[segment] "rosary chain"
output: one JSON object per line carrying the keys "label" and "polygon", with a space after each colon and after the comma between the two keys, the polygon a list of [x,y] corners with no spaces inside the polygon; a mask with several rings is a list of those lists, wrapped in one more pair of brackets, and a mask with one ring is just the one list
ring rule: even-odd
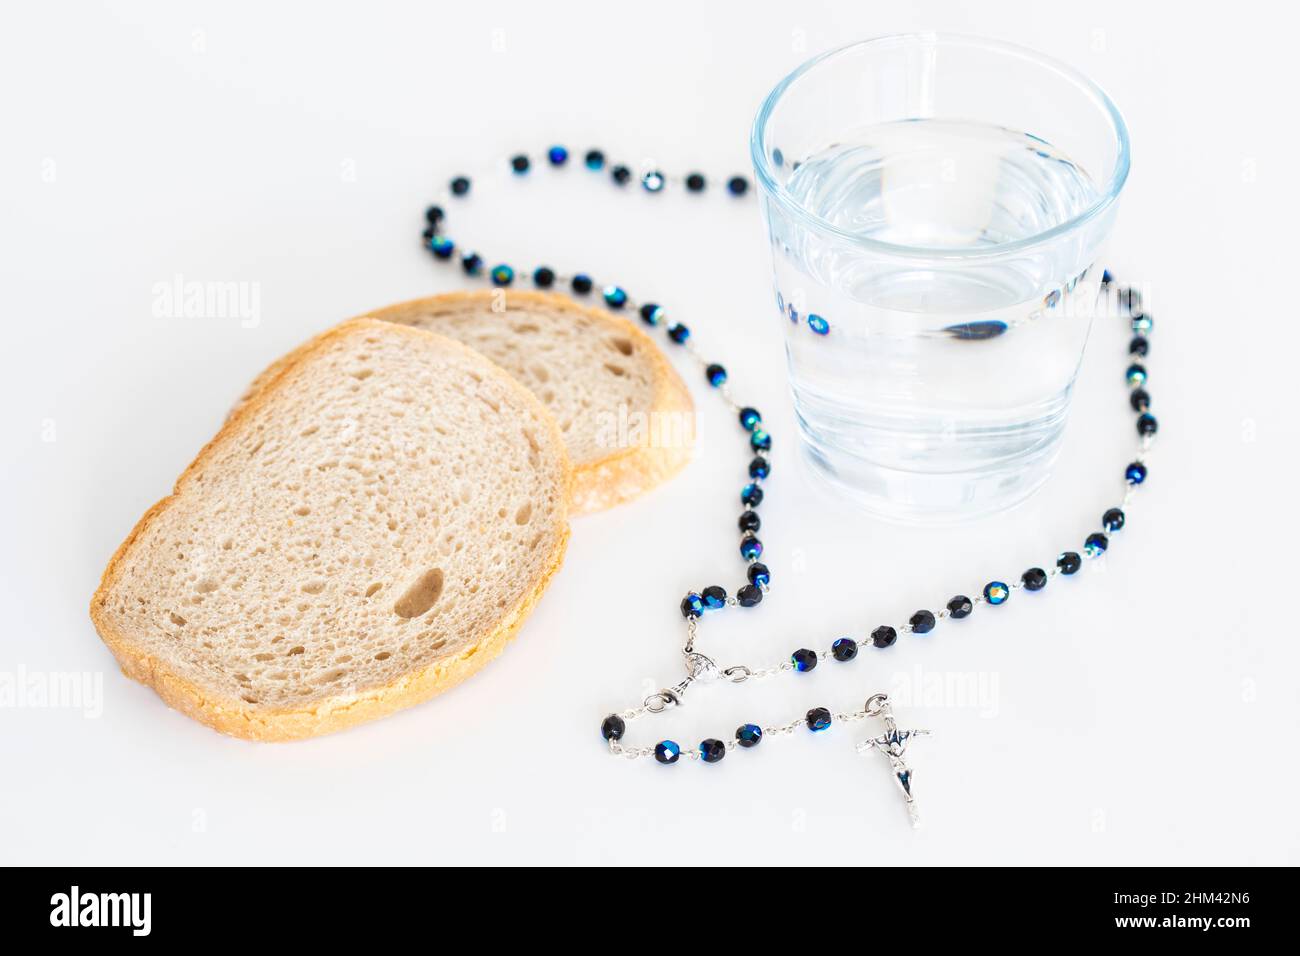
{"label": "rosary chain", "polygon": [[[734,683],[812,669],[822,660],[849,661],[859,653],[857,641],[842,637],[830,648],[815,652],[802,647],[788,659],[761,668],[738,664],[722,668],[696,650],[699,620],[704,613],[730,607],[758,605],[770,590],[770,570],[759,561],[763,548],[754,533],[761,524],[754,510],[762,501],[764,480],[770,472],[771,439],[757,410],[740,405],[734,398],[725,368],[704,358],[688,328],[678,322],[666,324],[661,307],[635,299],[618,286],[604,286],[601,294],[611,310],[639,312],[647,325],[665,327],[670,340],[688,353],[749,434],[754,457],[750,467],[750,481],[740,495],[747,510],[743,516],[741,550],[748,566],[749,584],[732,594],[717,586],[687,593],[681,604],[687,630],[683,651],[688,676],[676,685],[647,696],[641,705],[607,716],[602,727],[611,754],[632,758],[651,756],[670,764],[682,756],[714,762],[736,746],[753,746],[764,736],[789,736],[802,724],[819,731],[836,722],[853,722],[878,713],[870,708],[833,714],[824,708],[814,708],[803,718],[772,726],[743,725],[733,741],[705,740],[699,748],[681,748],[672,741],[662,741],[654,747],[629,747],[620,742],[627,722],[680,705],[687,689],[695,682],[719,679]],[[1104,531],[1090,534],[1083,552],[1096,559],[1109,548],[1109,536],[1124,526],[1126,509],[1147,475],[1146,458],[1158,426],[1149,410],[1150,397],[1144,390],[1151,318],[1142,311],[1140,295],[1132,288],[1115,289],[1110,272],[1103,271],[1100,288],[1111,294],[1129,320],[1134,334],[1129,350],[1132,362],[1126,373],[1131,390],[1130,403],[1138,414],[1139,452],[1125,470],[1126,489],[1120,506],[1103,514]],[[938,621],[963,619],[977,607],[1001,605],[1014,592],[1040,590],[1049,578],[1077,573],[1084,563],[1077,552],[1063,552],[1050,569],[1032,568],[1011,584],[991,580],[973,599],[960,594],[937,612],[921,611],[899,626],[882,625],[871,632],[870,643],[879,648],[893,646],[899,634],[927,634]],[[567,286],[577,295],[587,295],[598,285],[584,273],[558,274],[543,266],[531,271],[535,287]],[[425,245],[440,259],[450,259],[455,247],[441,232],[445,211],[434,205],[426,213]],[[681,183],[694,192],[702,191],[706,181],[700,173],[671,178],[649,165],[639,178],[647,192],[660,192],[666,185]],[[481,275],[484,261],[474,252],[462,252],[461,261],[466,274]],[[502,264],[489,272],[493,284],[506,287],[514,282],[514,270]],[[598,173],[606,166],[603,152],[591,149],[584,158],[587,168]],[[551,166],[560,167],[568,161],[568,150],[553,146],[546,155]],[[450,195],[463,196],[470,190],[469,178],[461,176],[451,181]],[[749,181],[736,175],[727,182],[732,196],[744,196]],[[522,154],[508,161],[515,174],[527,173],[533,163]],[[612,166],[612,179],[621,187],[632,179],[628,166]],[[821,316],[808,314],[809,326],[823,336],[830,326]],[[1045,301],[1050,309],[1060,298],[1054,292]],[[785,315],[788,307],[778,293],[778,306]],[[790,318],[798,318],[793,304],[788,306]]]}

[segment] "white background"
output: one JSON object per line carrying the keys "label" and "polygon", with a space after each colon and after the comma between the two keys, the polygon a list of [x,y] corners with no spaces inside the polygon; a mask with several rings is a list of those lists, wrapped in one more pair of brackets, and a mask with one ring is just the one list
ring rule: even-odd
{"label": "white background", "polygon": [[[420,862],[425,863],[1300,863],[1297,793],[1296,368],[1296,55],[1277,6],[1096,3],[302,4],[10,4],[0,25],[2,263],[4,313],[0,673],[102,672],[103,711],[0,707],[0,861],[64,863]],[[672,483],[632,505],[576,521],[565,566],[515,644],[481,675],[431,703],[341,735],[287,746],[225,739],[176,713],[118,672],[90,626],[86,606],[107,558],[146,507],[164,494],[256,370],[313,332],[373,306],[457,287],[416,245],[422,209],[451,175],[558,142],[672,170],[747,171],[747,125],[767,89],[805,57],[858,38],[921,28],[981,34],[1036,47],[1089,73],[1120,103],[1132,131],[1134,163],[1113,245],[1114,270],[1149,286],[1156,321],[1150,383],[1162,425],[1149,482],[1107,558],[1088,573],[855,661],[755,686],[697,688],[682,711],[632,728],[644,741],[726,736],[742,721],[782,722],[817,704],[850,710],[876,689],[905,695],[951,676],[982,680],[982,701],[949,695],[899,708],[905,724],[934,730],[911,750],[927,828],[912,833],[882,761],[853,754],[861,726],[771,741],[713,766],[611,760],[596,733],[602,715],[680,677],[678,596],[687,588],[739,580],[734,501],[746,457],[734,424],[691,372],[704,430],[694,463]],[[763,513],[775,589],[759,611],[708,619],[701,643],[724,661],[766,662],[906,615],[1075,547],[1122,492],[1119,476],[1134,444],[1122,377],[1125,332],[1109,322],[1094,330],[1057,476],[1015,513],[975,525],[915,532],[841,511],[800,473],[757,204],[726,200],[620,193],[580,169],[521,182],[482,176],[451,230],[502,260],[586,270],[667,304],[732,371],[737,393],[765,411],[776,437],[775,467]],[[261,321],[154,318],[154,285],[176,277],[257,283]]]}

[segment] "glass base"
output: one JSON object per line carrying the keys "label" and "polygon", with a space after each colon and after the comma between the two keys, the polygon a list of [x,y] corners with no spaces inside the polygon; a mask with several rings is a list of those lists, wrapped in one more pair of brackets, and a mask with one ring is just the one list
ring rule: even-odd
{"label": "glass base", "polygon": [[822,487],[833,493],[838,501],[846,501],[869,514],[891,522],[908,525],[941,526],[979,519],[1014,508],[1034,494],[1049,478],[1061,448],[1063,428],[1028,451],[1002,462],[982,465],[977,471],[926,473],[900,470],[839,454],[832,460],[819,453],[806,439],[800,442],[804,467]]}

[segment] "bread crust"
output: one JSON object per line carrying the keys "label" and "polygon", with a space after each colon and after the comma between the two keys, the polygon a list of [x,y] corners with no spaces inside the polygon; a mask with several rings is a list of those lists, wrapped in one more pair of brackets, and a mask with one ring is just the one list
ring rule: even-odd
{"label": "bread crust", "polygon": [[[479,310],[492,305],[496,297],[503,296],[509,308],[526,308],[531,305],[546,309],[578,313],[637,342],[650,367],[655,392],[648,413],[668,422],[678,415],[681,421],[693,422],[694,406],[688,389],[654,340],[631,322],[601,310],[584,306],[564,295],[534,291],[482,290],[449,293],[401,302],[365,313],[369,317],[407,326],[404,316],[436,312],[448,314],[464,309]],[[683,469],[693,455],[692,441],[656,445],[650,430],[643,430],[641,440],[632,445],[615,448],[597,460],[573,463],[574,473],[571,514],[598,512],[633,499],[667,481]],[[254,379],[239,402],[247,402],[279,374],[283,367],[296,359],[298,348],[272,363]]]}
{"label": "bread crust", "polygon": [[[110,559],[90,604],[90,617],[101,638],[117,660],[124,674],[154,689],[169,706],[222,733],[256,741],[288,741],[327,734],[382,717],[427,700],[467,679],[500,653],[530,613],[562,563],[569,538],[567,503],[571,497],[573,475],[563,437],[549,412],[534,395],[484,356],[449,338],[413,328],[363,317],[346,321],[316,336],[269,369],[261,386],[242,403],[178,478],[171,493],[147,510]],[[238,697],[214,696],[173,671],[164,660],[147,652],[115,623],[106,609],[107,601],[136,540],[176,500],[191,474],[203,467],[213,449],[237,433],[244,422],[274,394],[275,387],[291,369],[338,338],[359,329],[373,329],[438,340],[442,346],[472,356],[484,374],[503,383],[535,411],[548,430],[560,464],[561,480],[571,495],[560,495],[559,532],[537,578],[512,608],[507,608],[493,630],[454,656],[434,662],[385,685],[336,695],[300,708],[273,708],[251,705]]]}

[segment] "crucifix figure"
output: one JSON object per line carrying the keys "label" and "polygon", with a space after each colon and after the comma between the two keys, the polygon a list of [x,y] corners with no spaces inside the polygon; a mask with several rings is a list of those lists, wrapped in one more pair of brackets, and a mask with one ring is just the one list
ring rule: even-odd
{"label": "crucifix figure", "polygon": [[865,754],[876,749],[887,757],[895,779],[904,797],[913,828],[920,828],[920,818],[912,791],[912,781],[913,771],[902,759],[911,737],[929,735],[930,731],[918,729],[899,731],[886,694],[875,694],[866,703],[865,712],[868,717],[880,717],[885,725],[885,732],[879,736],[862,741],[857,747],[859,753]]}

